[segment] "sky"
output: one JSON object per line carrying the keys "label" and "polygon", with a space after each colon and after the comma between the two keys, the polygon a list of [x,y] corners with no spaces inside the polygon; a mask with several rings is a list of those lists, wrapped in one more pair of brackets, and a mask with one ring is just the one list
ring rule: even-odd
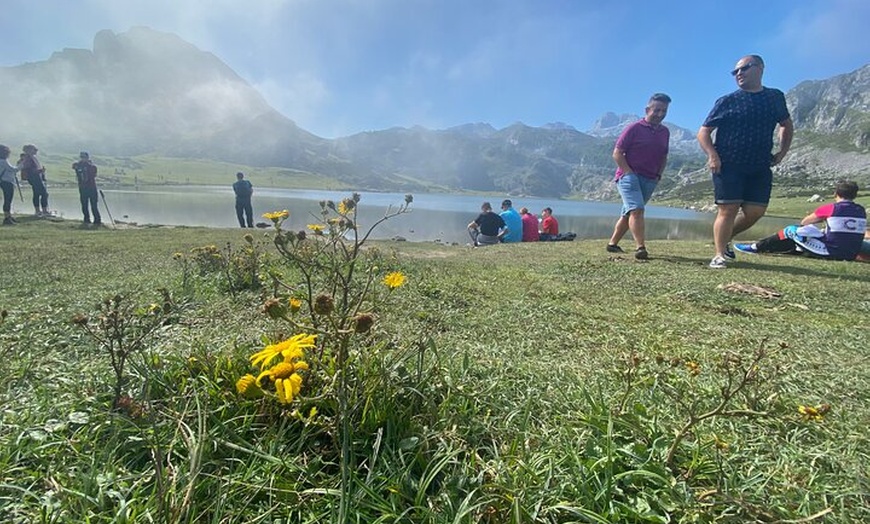
{"label": "sky", "polygon": [[717,98],[737,88],[728,71],[745,54],[760,54],[765,62],[764,84],[786,91],[804,80],[819,80],[850,72],[870,62],[870,0],[674,0],[658,2],[625,0],[103,0],[2,0],[3,36],[0,42],[0,67],[42,61],[63,48],[93,48],[94,35],[105,28],[121,34],[136,25],[173,33],[203,50],[213,53],[253,86],[279,111],[305,130],[329,139],[361,132],[419,125],[435,130],[480,121],[501,129],[518,121],[534,127],[560,121],[585,132],[605,112],[640,114],[653,92],[666,92],[673,99],[667,121],[695,131]]}

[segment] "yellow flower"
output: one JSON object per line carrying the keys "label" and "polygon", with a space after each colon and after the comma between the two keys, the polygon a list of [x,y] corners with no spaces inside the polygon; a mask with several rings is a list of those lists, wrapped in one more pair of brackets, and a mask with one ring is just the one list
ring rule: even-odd
{"label": "yellow flower", "polygon": [[701,368],[699,364],[696,362],[692,361],[688,361],[685,365],[688,371],[691,375],[696,376],[701,372]]}
{"label": "yellow flower", "polygon": [[345,215],[351,212],[355,207],[355,202],[351,199],[343,199],[338,205],[337,212],[342,215]]}
{"label": "yellow flower", "polygon": [[321,224],[309,224],[308,223],[307,228],[312,231],[316,234],[322,234],[325,228],[326,227]]}
{"label": "yellow flower", "polygon": [[251,356],[251,363],[255,366],[260,365],[263,370],[279,355],[283,356],[285,362],[291,362],[293,359],[302,357],[304,348],[314,347],[314,343],[316,339],[317,335],[310,335],[303,333],[290,338],[277,344],[268,345],[262,350]]}
{"label": "yellow flower", "polygon": [[262,395],[262,391],[257,383],[257,379],[251,374],[246,374],[237,381],[236,386],[238,393],[247,398],[256,398]]}
{"label": "yellow flower", "polygon": [[285,210],[278,211],[262,214],[263,218],[269,219],[276,224],[280,221],[286,219],[289,215],[289,211]]}
{"label": "yellow flower", "polygon": [[302,305],[302,301],[296,298],[289,298],[288,303],[291,313],[295,313],[300,310],[300,309]]}
{"label": "yellow flower", "polygon": [[384,277],[383,281],[384,285],[385,285],[391,289],[394,289],[403,285],[406,279],[405,275],[400,272],[391,272]]}
{"label": "yellow flower", "polygon": [[812,421],[821,422],[825,414],[827,414],[830,410],[830,404],[823,404],[817,407],[800,405],[798,407],[798,411],[802,416],[805,421]]}
{"label": "yellow flower", "polygon": [[256,379],[256,383],[262,387],[262,379],[266,378],[274,383],[275,388],[278,399],[281,403],[290,403],[299,392],[301,388],[302,377],[295,372],[301,370],[308,369],[307,363],[301,361],[295,363],[285,362],[281,362],[270,369],[262,372]]}
{"label": "yellow flower", "polygon": [[276,390],[279,402],[284,403],[290,403],[293,399],[301,391],[302,377],[297,374],[293,374],[286,379],[279,379],[275,381]]}

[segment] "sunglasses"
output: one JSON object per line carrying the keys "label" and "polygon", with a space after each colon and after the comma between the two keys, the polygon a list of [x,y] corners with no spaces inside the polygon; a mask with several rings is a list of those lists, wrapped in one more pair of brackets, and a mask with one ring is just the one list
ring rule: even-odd
{"label": "sunglasses", "polygon": [[755,66],[759,65],[755,63],[750,63],[748,64],[743,65],[745,66],[738,67],[733,70],[730,72],[732,76],[736,76],[739,73],[743,73],[747,71],[754,66]]}

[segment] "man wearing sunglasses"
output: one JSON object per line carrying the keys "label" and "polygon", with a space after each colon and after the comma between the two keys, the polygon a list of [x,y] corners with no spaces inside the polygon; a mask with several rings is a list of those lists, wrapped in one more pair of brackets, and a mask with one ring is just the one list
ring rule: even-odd
{"label": "man wearing sunglasses", "polygon": [[[725,268],[727,262],[736,258],[729,242],[735,235],[750,228],[765,214],[770,198],[772,183],[771,167],[780,163],[790,148],[794,130],[784,95],[780,90],[762,86],[764,63],[759,55],[748,55],[740,59],[731,73],[735,78],[739,89],[718,99],[696,136],[708,157],[708,166],[712,173],[715,201],[718,211],[713,227],[715,255],[708,266],[715,269]],[[773,154],[773,133],[778,123],[779,151]]]}

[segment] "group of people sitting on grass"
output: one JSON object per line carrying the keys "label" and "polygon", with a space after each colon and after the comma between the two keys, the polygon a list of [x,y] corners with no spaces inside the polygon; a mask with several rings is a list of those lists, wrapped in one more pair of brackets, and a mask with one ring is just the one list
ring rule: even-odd
{"label": "group of people sitting on grass", "polygon": [[481,207],[481,213],[467,227],[474,246],[483,246],[504,243],[572,240],[577,236],[573,233],[560,234],[558,221],[552,214],[552,209],[548,206],[541,211],[542,218],[539,222],[538,217],[529,211],[526,207],[522,207],[518,213],[514,208],[511,199],[504,199],[501,205],[502,212],[496,215],[489,202],[484,202]]}

